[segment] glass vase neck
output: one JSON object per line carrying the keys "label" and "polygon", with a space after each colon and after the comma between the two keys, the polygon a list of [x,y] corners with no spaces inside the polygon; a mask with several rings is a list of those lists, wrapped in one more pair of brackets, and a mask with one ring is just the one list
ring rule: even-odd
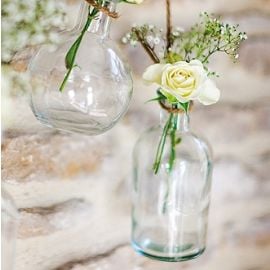
{"label": "glass vase neck", "polygon": [[[108,15],[101,11],[99,11],[95,18],[96,19],[93,19],[87,31],[93,33],[100,35],[103,37],[107,37],[109,34],[111,19]],[[76,26],[74,27],[78,30],[82,30],[84,27],[86,23],[89,13],[89,9],[90,5],[85,1],[82,2],[80,8],[79,15]],[[108,8],[109,11],[112,12],[116,11],[117,4],[117,0],[102,0],[101,6],[104,7]],[[91,7],[91,10],[93,10],[93,7]]]}
{"label": "glass vase neck", "polygon": [[170,112],[164,109],[161,109],[160,114],[160,126],[163,127],[165,126],[169,119],[171,119],[171,125],[174,125],[175,129],[180,132],[188,132],[189,130],[189,124],[190,120],[189,118],[189,114],[183,111],[174,112]]}

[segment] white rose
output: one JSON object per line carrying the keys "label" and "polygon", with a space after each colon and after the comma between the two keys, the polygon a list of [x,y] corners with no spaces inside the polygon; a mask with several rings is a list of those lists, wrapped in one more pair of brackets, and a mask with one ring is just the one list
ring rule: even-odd
{"label": "white rose", "polygon": [[220,92],[213,81],[208,78],[207,73],[204,68],[202,63],[198,60],[192,60],[190,63],[183,61],[178,62],[174,64],[156,64],[149,66],[146,70],[143,75],[144,80],[151,83],[155,83],[160,86],[162,92],[167,98],[171,99],[172,96],[180,102],[185,103],[192,100],[197,100],[205,105],[210,105],[215,103],[219,100],[220,96]]}

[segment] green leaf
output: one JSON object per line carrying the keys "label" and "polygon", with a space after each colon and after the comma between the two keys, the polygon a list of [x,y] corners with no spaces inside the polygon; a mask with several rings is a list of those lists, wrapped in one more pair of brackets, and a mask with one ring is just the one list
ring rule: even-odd
{"label": "green leaf", "polygon": [[118,0],[118,3],[124,2],[125,3],[131,4],[135,4],[137,3],[133,3],[126,1],[128,0]]}
{"label": "green leaf", "polygon": [[152,101],[157,101],[166,100],[166,97],[162,96],[159,96],[157,97],[146,101],[145,103],[154,102]]}
{"label": "green leaf", "polygon": [[171,52],[169,52],[166,58],[167,62],[167,63],[171,63],[171,64],[175,63],[179,61],[182,61],[183,59],[183,57],[179,54]]}
{"label": "green leaf", "polygon": [[179,104],[183,110],[187,113],[189,109],[190,102],[183,103],[179,102]]}
{"label": "green leaf", "polygon": [[80,35],[73,44],[67,53],[65,59],[65,65],[67,69],[71,69],[73,67],[76,55],[80,45],[81,39],[82,41],[82,36]]}
{"label": "green leaf", "polygon": [[177,101],[177,99],[172,95],[160,88],[160,90],[159,90],[162,94],[162,95],[166,97],[170,103],[176,103]]}
{"label": "green leaf", "polygon": [[67,71],[63,80],[59,88],[59,90],[61,93],[64,89],[70,75],[73,68],[78,66],[79,65],[75,64],[75,59],[79,48],[85,33],[87,33],[86,32],[92,21],[98,13],[100,11],[97,9],[93,9],[91,12],[91,6],[89,6],[88,12],[89,12],[87,21],[79,36],[72,45],[68,52],[67,53],[65,59],[65,64]]}

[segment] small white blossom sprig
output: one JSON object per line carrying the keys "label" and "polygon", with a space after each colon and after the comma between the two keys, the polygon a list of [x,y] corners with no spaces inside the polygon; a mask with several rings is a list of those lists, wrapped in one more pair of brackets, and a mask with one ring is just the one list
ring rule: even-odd
{"label": "small white blossom sprig", "polygon": [[[242,41],[247,39],[246,33],[239,31],[237,26],[222,22],[218,19],[206,13],[202,13],[200,22],[194,25],[189,31],[185,31],[179,27],[173,28],[171,23],[170,0],[166,0],[167,12],[167,29],[166,33],[156,27],[151,25],[133,26],[130,32],[125,35],[122,39],[123,43],[137,46],[139,42],[154,63],[146,69],[143,75],[143,79],[158,86],[157,97],[150,100],[168,104],[171,106],[170,115],[163,129],[153,166],[154,173],[157,174],[159,170],[163,154],[165,142],[168,137],[171,141],[171,153],[169,161],[168,172],[171,172],[175,159],[175,147],[179,143],[176,139],[176,119],[175,110],[181,110],[187,114],[193,101],[198,101],[204,105],[210,105],[216,103],[220,98],[220,91],[214,82],[209,77],[216,72],[209,72],[208,67],[210,57],[215,54],[220,52],[226,54],[235,61],[238,57],[238,50]],[[152,41],[156,38],[160,39],[159,40],[160,47]]]}
{"label": "small white blossom sprig", "polygon": [[156,63],[160,62],[160,58],[164,58],[164,53],[166,46],[165,38],[163,29],[150,24],[150,25],[146,24],[142,26],[138,26],[134,25],[133,26],[130,32],[129,32],[122,38],[122,42],[125,44],[129,44],[134,47],[135,47],[139,44],[141,44],[152,60]]}
{"label": "small white blossom sprig", "polygon": [[29,0],[25,1],[17,0],[2,0],[2,62],[9,63],[17,52],[28,46],[38,45],[45,42],[49,43],[53,43],[57,41],[57,31],[65,26],[66,20],[66,6],[62,1],[48,0],[44,1],[36,0]]}

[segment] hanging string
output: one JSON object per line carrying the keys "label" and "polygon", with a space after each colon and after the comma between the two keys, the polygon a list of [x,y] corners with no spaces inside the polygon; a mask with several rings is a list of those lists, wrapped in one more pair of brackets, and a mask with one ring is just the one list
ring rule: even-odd
{"label": "hanging string", "polygon": [[92,6],[97,9],[101,12],[107,15],[112,18],[117,19],[119,16],[120,15],[116,12],[114,12],[110,11],[108,7],[104,6],[103,6],[99,4],[94,0],[85,0],[86,2]]}
{"label": "hanging string", "polygon": [[167,49],[168,51],[171,46],[171,33],[172,29],[171,12],[171,2],[170,0],[166,0],[166,15],[167,31]]}

